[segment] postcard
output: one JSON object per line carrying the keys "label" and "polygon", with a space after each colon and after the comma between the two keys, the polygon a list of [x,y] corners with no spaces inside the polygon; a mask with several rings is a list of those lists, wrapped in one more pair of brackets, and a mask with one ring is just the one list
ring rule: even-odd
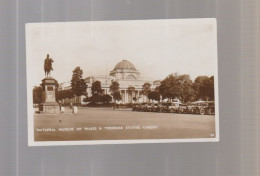
{"label": "postcard", "polygon": [[71,22],[33,23],[26,24],[27,99],[28,115],[28,146],[68,145],[113,144],[150,143],[195,142],[215,142],[219,140],[219,113],[218,92],[217,35],[216,19],[210,18],[200,19],[172,19],[150,20],[102,21]]}

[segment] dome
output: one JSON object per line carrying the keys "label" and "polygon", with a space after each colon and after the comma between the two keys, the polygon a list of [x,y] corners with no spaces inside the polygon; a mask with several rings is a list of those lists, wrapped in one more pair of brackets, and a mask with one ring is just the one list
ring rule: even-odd
{"label": "dome", "polygon": [[123,60],[117,64],[114,69],[114,70],[121,69],[125,69],[136,70],[135,66],[130,62],[126,60]]}

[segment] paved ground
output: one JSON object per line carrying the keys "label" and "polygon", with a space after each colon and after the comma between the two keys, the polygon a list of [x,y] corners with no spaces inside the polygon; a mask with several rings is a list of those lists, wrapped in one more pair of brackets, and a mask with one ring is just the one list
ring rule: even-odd
{"label": "paved ground", "polygon": [[55,115],[34,114],[35,134],[35,141],[55,141],[78,140],[96,140],[127,139],[167,139],[190,138],[207,138],[214,137],[215,129],[215,119],[213,115],[199,115],[179,114],[167,113],[145,112],[133,112],[129,110],[117,110],[101,108],[84,108],[79,110],[78,114],[68,114],[70,113]]}

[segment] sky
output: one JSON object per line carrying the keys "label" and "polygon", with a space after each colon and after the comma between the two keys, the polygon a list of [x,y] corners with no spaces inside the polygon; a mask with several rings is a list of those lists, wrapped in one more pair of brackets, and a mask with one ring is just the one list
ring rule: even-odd
{"label": "sky", "polygon": [[27,78],[29,86],[37,86],[45,76],[43,66],[47,53],[54,60],[53,67],[54,69],[51,74],[59,83],[70,81],[72,76],[72,72],[75,67],[80,66],[83,71],[83,76],[86,77],[92,75],[106,75],[114,68],[116,64],[122,60],[127,60],[134,64],[136,69],[140,71],[141,77],[157,80],[161,80],[172,73],[189,74],[193,80],[198,76],[203,75],[209,76],[216,75],[217,71],[217,47],[216,24],[215,19],[174,19],[170,20],[142,20],[120,21],[100,21],[78,22],[42,23],[30,23],[26,24],[26,49],[27,71]]}

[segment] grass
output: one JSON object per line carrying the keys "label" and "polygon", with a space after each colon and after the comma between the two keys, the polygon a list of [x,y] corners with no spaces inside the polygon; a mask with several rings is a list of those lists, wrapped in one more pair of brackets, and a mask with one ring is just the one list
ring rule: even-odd
{"label": "grass", "polygon": [[[38,114],[34,116],[35,141],[57,141],[80,140],[108,140],[131,139],[170,139],[193,138],[210,138],[215,132],[215,118],[211,115],[198,115],[180,114],[166,113],[144,112],[133,112],[129,110],[114,110],[111,108],[86,108],[80,108],[78,114],[64,114],[50,115]],[[66,128],[73,129],[73,131],[66,131]],[[135,128],[133,130],[129,127]]]}

